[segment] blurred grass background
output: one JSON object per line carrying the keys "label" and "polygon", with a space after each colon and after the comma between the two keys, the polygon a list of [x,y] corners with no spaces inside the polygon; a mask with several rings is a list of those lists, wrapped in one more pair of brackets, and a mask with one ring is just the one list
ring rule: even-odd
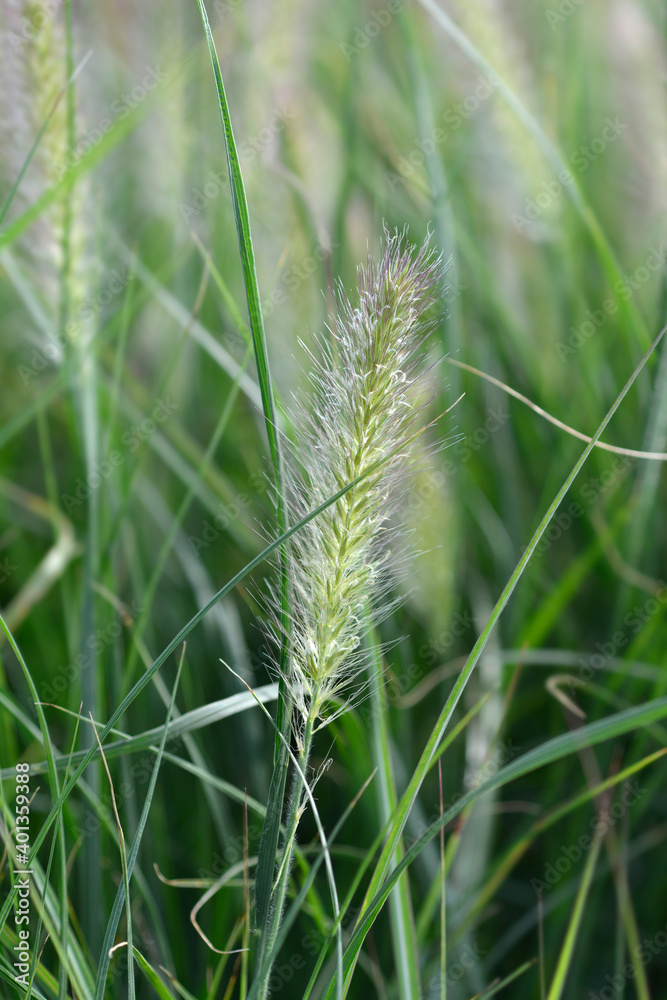
{"label": "blurred grass background", "polygon": [[[495,376],[574,428],[591,435],[665,319],[667,149],[665,8],[649,0],[441,3],[406,2],[327,5],[220,0],[209,6],[246,185],[274,387],[288,433],[290,399],[303,377],[312,332],[322,329],[338,278],[350,288],[357,263],[378,249],[383,221],[420,241],[429,226],[450,264],[432,347],[433,418],[465,393],[437,431],[447,442],[413,484],[406,511],[415,549],[406,604],[385,624],[387,696],[396,784],[402,791],[461,663],[582,445],[497,388],[443,360],[448,356]],[[3,222],[0,274],[2,314],[0,601],[43,700],[105,721],[143,671],[186,621],[275,534],[267,445],[245,322],[245,294],[212,76],[196,4],[83,6],[14,2],[3,10],[1,202],[9,195],[39,129],[60,98]],[[465,694],[465,709],[490,698],[443,758],[444,802],[474,782],[482,771],[565,731],[575,720],[545,682],[565,672],[588,683],[570,694],[590,720],[665,693],[665,487],[661,464],[594,452],[526,572]],[[534,886],[595,818],[590,802],[536,836],[508,876],[484,896],[499,859],[549,807],[664,744],[665,731],[657,727],[595,749],[595,761],[569,758],[480,801],[462,826],[448,833],[448,998],[471,998],[539,954],[541,928],[546,979],[550,983],[583,869],[582,859],[545,890],[541,920]],[[165,886],[153,872],[153,862],[167,878],[211,877],[243,859],[243,793],[266,802],[274,741],[266,720],[254,710],[217,722],[169,750],[238,790],[236,798],[166,760],[160,773],[141,850],[133,908],[135,944],[154,967],[164,966],[196,997],[240,995],[234,956],[223,969],[189,924],[189,911],[203,890]],[[567,996],[602,990],[628,961],[627,914],[633,912],[640,939],[651,939],[667,925],[662,871],[667,803],[660,764],[641,775],[642,794],[616,823],[617,854],[601,854],[569,973]],[[269,682],[258,595],[276,572],[266,565],[216,606],[189,638],[177,703],[183,713],[239,691],[222,658],[256,686]],[[71,929],[94,971],[121,870],[118,849],[96,806],[75,792],[65,809]],[[320,758],[335,761],[317,788],[322,821],[330,829],[371,771],[372,749],[363,705],[319,737]],[[663,452],[667,436],[667,368],[663,346],[646,367],[604,438],[621,447]],[[440,996],[436,841],[410,870],[424,996]],[[17,660],[3,644],[0,739],[3,767],[45,756],[21,718],[35,715]],[[369,936],[350,996],[399,997],[388,918],[382,915]],[[284,952],[302,957],[273,992],[301,996],[326,919],[320,882]],[[340,837],[335,869],[344,889],[378,830],[377,805],[371,787]],[[154,757],[147,752],[110,761],[125,832],[135,830]],[[162,725],[177,664],[172,660],[121,722],[125,733]],[[219,892],[200,917],[207,936],[221,949],[244,911],[243,882]],[[439,811],[437,774],[429,775],[407,836]],[[54,744],[65,753],[74,739],[74,718],[49,707],[47,715]],[[659,997],[667,979],[667,946],[647,962],[648,995]],[[538,963],[504,991],[518,999],[540,996]],[[110,809],[109,784],[98,764],[85,772],[92,792]],[[250,853],[256,853],[262,817],[249,810]],[[122,974],[110,978],[109,995],[127,995]],[[32,806],[37,817],[51,806],[43,788]],[[52,942],[43,951],[44,968],[58,969]],[[630,979],[614,996],[644,996]],[[81,727],[78,746],[93,745],[91,727]],[[4,995],[18,995],[3,964]],[[306,816],[301,844],[316,835]],[[44,996],[58,991],[37,977]],[[59,93],[79,65],[74,87]]]}

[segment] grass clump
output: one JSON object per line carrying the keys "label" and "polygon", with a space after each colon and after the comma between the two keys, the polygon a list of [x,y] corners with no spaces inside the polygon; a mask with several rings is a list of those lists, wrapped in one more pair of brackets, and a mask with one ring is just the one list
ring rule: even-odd
{"label": "grass clump", "polygon": [[[14,977],[20,858],[30,865],[30,977],[39,1000],[154,998],[350,1000],[600,997],[658,1000],[667,977],[667,902],[656,877],[665,840],[665,747],[667,351],[658,338],[666,312],[665,102],[665,11],[652,0],[586,4],[417,1],[413,4],[259,4],[254,0],[124,5],[12,0],[0,9],[0,308],[3,315],[0,410],[0,996],[24,996]],[[430,450],[423,425],[460,395],[452,448]],[[30,846],[17,852],[16,761],[30,777]],[[302,370],[311,378],[294,408],[286,404]],[[387,220],[383,245],[354,275]],[[325,330],[310,350],[300,330]],[[404,521],[415,543],[407,572]]]}

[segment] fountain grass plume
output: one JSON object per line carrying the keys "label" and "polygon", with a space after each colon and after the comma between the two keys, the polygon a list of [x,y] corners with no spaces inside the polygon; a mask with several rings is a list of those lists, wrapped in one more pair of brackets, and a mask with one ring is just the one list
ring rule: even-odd
{"label": "fountain grass plume", "polygon": [[430,325],[424,320],[443,272],[441,258],[431,249],[429,236],[420,249],[408,243],[407,232],[385,232],[384,250],[378,263],[371,258],[358,271],[358,296],[352,302],[339,287],[336,315],[329,329],[330,337],[319,342],[319,358],[312,356],[311,394],[302,409],[307,416],[295,449],[301,472],[290,477],[290,501],[295,521],[352,481],[360,479],[345,495],[296,534],[289,545],[289,570],[291,586],[291,656],[287,681],[300,729],[310,718],[313,729],[329,720],[348,704],[357,679],[364,677],[363,632],[388,609],[381,601],[395,575],[390,519],[400,499],[412,451],[406,443],[423,408],[419,390],[427,365],[426,338]]}
{"label": "fountain grass plume", "polygon": [[[67,85],[66,32],[60,10],[47,11],[36,0],[7,0],[0,8],[0,33],[3,47],[0,62],[0,138],[4,155],[0,175],[0,187],[8,191],[21,172],[32,145],[48,118],[48,123],[31,163],[20,183],[10,213],[19,213],[38,200],[58,176],[57,167],[66,161],[69,153],[67,98],[62,89]],[[62,361],[62,346],[56,335],[67,318],[65,312],[75,316],[85,303],[96,269],[92,261],[88,179],[80,176],[74,186],[52,202],[18,243],[20,254],[36,278],[35,289],[47,311],[54,351],[51,356]],[[66,337],[73,342],[82,339],[79,329],[84,323],[73,323]],[[68,302],[68,309],[63,311],[63,301]],[[6,194],[0,194],[0,206]]]}

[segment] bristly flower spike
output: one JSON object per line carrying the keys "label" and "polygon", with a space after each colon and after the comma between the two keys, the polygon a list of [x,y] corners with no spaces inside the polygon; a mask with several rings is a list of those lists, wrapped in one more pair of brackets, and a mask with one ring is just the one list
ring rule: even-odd
{"label": "bristly flower spike", "polygon": [[431,248],[429,236],[419,250],[407,241],[407,232],[390,234],[386,229],[381,261],[370,260],[358,270],[358,295],[352,302],[339,286],[335,313],[328,340],[319,342],[319,358],[312,358],[311,392],[302,409],[309,415],[294,450],[300,472],[292,471],[289,484],[294,519],[301,517],[353,481],[360,479],[345,495],[310,522],[290,540],[288,557],[291,586],[291,655],[287,683],[300,723],[310,733],[345,709],[364,675],[363,633],[388,610],[381,600],[396,573],[392,564],[390,519],[398,504],[411,458],[409,442],[422,408],[419,389],[428,364],[425,340],[430,328],[424,316],[432,304],[444,270],[441,259]]}

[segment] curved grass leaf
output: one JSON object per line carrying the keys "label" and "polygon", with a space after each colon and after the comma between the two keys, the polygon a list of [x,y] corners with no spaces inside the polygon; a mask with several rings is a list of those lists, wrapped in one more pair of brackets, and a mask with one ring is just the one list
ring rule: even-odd
{"label": "curved grass leaf", "polygon": [[[167,722],[167,737],[171,740],[237,714],[255,706],[258,698],[262,703],[273,701],[277,696],[277,684],[269,684],[255,690],[256,698],[244,692],[198,707]],[[165,728],[163,725],[133,736],[129,736],[104,745],[104,754],[108,759],[145,749],[158,742]],[[76,764],[83,760],[86,751],[80,751],[67,757],[63,755],[53,756],[56,767],[64,768],[69,760]],[[36,773],[45,770],[46,765],[42,762],[31,766]],[[1,778],[11,778],[11,769],[6,769],[0,773]],[[84,722],[91,721],[77,715]]]}

